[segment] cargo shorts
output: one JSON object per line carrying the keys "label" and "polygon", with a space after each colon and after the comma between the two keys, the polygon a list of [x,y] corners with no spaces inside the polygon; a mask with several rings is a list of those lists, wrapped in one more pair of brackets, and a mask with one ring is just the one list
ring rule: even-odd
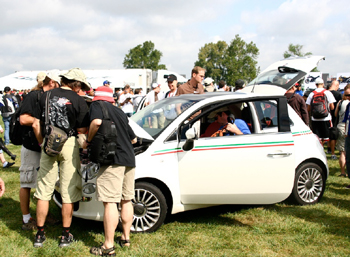
{"label": "cargo shorts", "polygon": [[97,187],[96,192],[98,201],[112,203],[118,203],[122,200],[133,200],[135,195],[134,188],[135,183],[134,179],[135,175],[135,168],[116,165],[111,165],[109,166],[102,166],[96,181]]}
{"label": "cargo shorts", "polygon": [[36,191],[34,195],[37,199],[50,201],[55,188],[55,184],[59,175],[60,187],[60,191],[63,203],[73,203],[81,200],[82,196],[82,179],[78,172],[80,168],[79,145],[75,137],[69,137],[64,145],[60,154],[54,157],[49,156],[42,151],[40,163],[40,167],[38,175]]}
{"label": "cargo shorts", "polygon": [[39,152],[33,151],[28,149],[23,146],[22,145],[21,152],[21,165],[19,169],[20,173],[20,184],[21,188],[35,188],[37,184],[37,176],[38,170],[40,163],[40,159],[41,153]]}

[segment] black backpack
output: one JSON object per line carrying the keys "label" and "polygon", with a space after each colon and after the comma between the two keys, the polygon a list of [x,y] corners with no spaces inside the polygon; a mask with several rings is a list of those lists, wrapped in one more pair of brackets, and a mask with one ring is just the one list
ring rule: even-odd
{"label": "black backpack", "polygon": [[[21,107],[20,106],[12,116],[11,118],[10,125],[9,135],[11,143],[15,145],[22,145],[23,143],[24,133],[25,131],[19,120],[21,111]],[[38,90],[37,99],[37,101],[39,101],[41,96],[41,90]]]}
{"label": "black backpack", "polygon": [[11,115],[6,115],[7,113],[11,113],[13,111],[11,106],[8,105],[8,100],[6,99],[11,98],[11,96],[5,95],[3,95],[3,99],[2,97],[3,103],[5,105],[1,106],[1,113],[3,117],[8,117]]}
{"label": "black backpack", "polygon": [[103,114],[103,118],[102,123],[99,128],[96,134],[89,145],[88,150],[88,156],[90,160],[95,163],[99,163],[101,165],[108,165],[113,164],[115,155],[117,150],[117,131],[115,123],[110,119],[106,105],[106,103],[102,101],[97,101],[102,109]]}

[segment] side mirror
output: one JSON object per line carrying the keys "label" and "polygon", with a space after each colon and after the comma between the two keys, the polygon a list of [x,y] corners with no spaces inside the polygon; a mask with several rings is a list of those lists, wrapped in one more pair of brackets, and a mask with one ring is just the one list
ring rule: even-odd
{"label": "side mirror", "polygon": [[185,143],[182,148],[184,151],[188,151],[192,149],[193,149],[194,145],[194,139],[196,139],[197,135],[196,137],[196,132],[195,128],[192,127],[187,130],[185,134],[187,139]]}

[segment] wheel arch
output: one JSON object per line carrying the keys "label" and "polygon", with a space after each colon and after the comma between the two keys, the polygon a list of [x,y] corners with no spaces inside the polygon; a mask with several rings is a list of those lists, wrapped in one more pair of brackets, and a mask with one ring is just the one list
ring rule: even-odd
{"label": "wheel arch", "polygon": [[316,158],[308,158],[310,159],[306,159],[303,161],[296,167],[295,171],[296,173],[300,166],[302,166],[304,164],[309,162],[317,164],[322,170],[324,174],[326,181],[328,178],[328,174],[326,165],[320,160]]}
{"label": "wheel arch", "polygon": [[167,185],[161,181],[157,179],[153,178],[140,178],[135,180],[135,183],[140,182],[146,182],[152,184],[160,189],[161,192],[163,193],[166,200],[168,209],[167,212],[167,216],[171,214],[172,212],[173,204],[173,200],[172,195]]}

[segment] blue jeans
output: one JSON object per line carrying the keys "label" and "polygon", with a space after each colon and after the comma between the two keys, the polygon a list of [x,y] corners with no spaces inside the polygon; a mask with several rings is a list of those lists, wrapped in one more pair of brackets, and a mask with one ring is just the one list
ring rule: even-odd
{"label": "blue jeans", "polygon": [[348,176],[350,179],[350,136],[346,136],[348,137],[345,137],[345,148],[344,148],[346,155],[346,167]]}
{"label": "blue jeans", "polygon": [[9,125],[10,127],[11,116],[9,117],[3,117],[3,121],[5,128],[4,137],[5,145],[8,145],[10,143],[9,132],[10,128]]}

